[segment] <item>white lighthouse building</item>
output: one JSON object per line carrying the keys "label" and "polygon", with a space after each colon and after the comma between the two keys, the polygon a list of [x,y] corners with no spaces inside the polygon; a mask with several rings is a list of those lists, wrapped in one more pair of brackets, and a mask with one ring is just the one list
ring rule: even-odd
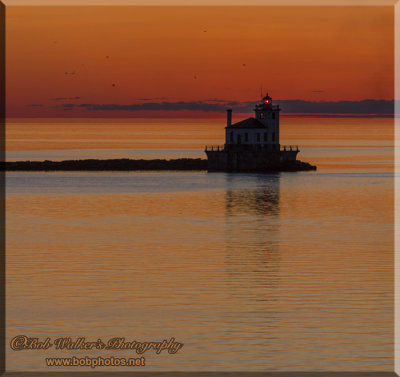
{"label": "white lighthouse building", "polygon": [[260,102],[256,104],[254,110],[255,116],[232,124],[232,109],[227,109],[227,124],[225,128],[225,143],[223,147],[213,147],[205,149],[208,159],[208,171],[280,171],[287,168],[287,163],[294,165],[299,149],[291,147],[281,147],[279,139],[279,115],[281,110],[279,105],[273,106],[272,99],[267,93]]}
{"label": "white lighthouse building", "polygon": [[227,109],[227,120],[225,144],[225,148],[230,148],[237,146],[261,147],[269,151],[279,151],[280,147],[279,140],[279,114],[280,110],[279,105],[275,106],[272,105],[272,99],[267,93],[260,103],[255,105],[255,116],[236,123],[232,124],[232,109]]}

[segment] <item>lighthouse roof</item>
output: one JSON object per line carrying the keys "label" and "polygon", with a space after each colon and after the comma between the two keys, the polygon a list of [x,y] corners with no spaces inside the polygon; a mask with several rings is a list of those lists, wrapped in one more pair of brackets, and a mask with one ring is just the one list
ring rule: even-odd
{"label": "lighthouse roof", "polygon": [[265,97],[264,96],[263,100],[268,100],[266,99],[271,100],[273,99],[269,96],[268,92]]}
{"label": "lighthouse roof", "polygon": [[260,128],[265,129],[266,127],[264,124],[255,118],[253,117],[251,117],[239,122],[233,124],[229,127],[236,128],[244,128],[253,129]]}

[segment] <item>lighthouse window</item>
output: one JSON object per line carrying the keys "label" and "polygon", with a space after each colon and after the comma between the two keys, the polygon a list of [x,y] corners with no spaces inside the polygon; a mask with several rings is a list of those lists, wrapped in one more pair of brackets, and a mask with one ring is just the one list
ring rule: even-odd
{"label": "lighthouse window", "polygon": [[241,137],[240,133],[237,137],[237,143],[240,144],[241,144]]}
{"label": "lighthouse window", "polygon": [[245,136],[245,142],[248,142],[248,134],[246,131]]}
{"label": "lighthouse window", "polygon": [[260,113],[260,119],[263,119],[264,117],[264,113]]}
{"label": "lighthouse window", "polygon": [[275,132],[273,132],[272,135],[272,141],[275,141]]}
{"label": "lighthouse window", "polygon": [[260,142],[260,133],[257,133],[257,142]]}
{"label": "lighthouse window", "polygon": [[267,142],[268,140],[268,134],[266,133],[264,133],[264,142]]}
{"label": "lighthouse window", "polygon": [[272,113],[272,119],[275,119],[275,113]]}
{"label": "lighthouse window", "polygon": [[232,143],[234,139],[233,135],[233,132],[230,132],[230,140]]}

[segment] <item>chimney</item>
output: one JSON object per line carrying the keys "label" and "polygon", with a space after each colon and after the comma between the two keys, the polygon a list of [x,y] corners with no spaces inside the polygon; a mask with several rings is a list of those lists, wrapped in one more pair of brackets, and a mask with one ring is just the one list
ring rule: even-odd
{"label": "chimney", "polygon": [[232,123],[232,109],[228,109],[227,112],[227,127],[230,127]]}

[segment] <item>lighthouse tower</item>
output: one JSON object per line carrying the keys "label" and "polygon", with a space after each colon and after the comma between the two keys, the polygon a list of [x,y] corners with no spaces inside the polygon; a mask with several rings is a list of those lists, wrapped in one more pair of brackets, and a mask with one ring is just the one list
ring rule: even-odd
{"label": "lighthouse tower", "polygon": [[262,99],[261,103],[256,105],[254,110],[255,112],[255,118],[261,122],[268,130],[271,141],[271,143],[274,147],[273,149],[279,150],[280,145],[279,142],[279,114],[280,110],[279,105],[274,107],[272,104],[272,99],[268,94]]}

